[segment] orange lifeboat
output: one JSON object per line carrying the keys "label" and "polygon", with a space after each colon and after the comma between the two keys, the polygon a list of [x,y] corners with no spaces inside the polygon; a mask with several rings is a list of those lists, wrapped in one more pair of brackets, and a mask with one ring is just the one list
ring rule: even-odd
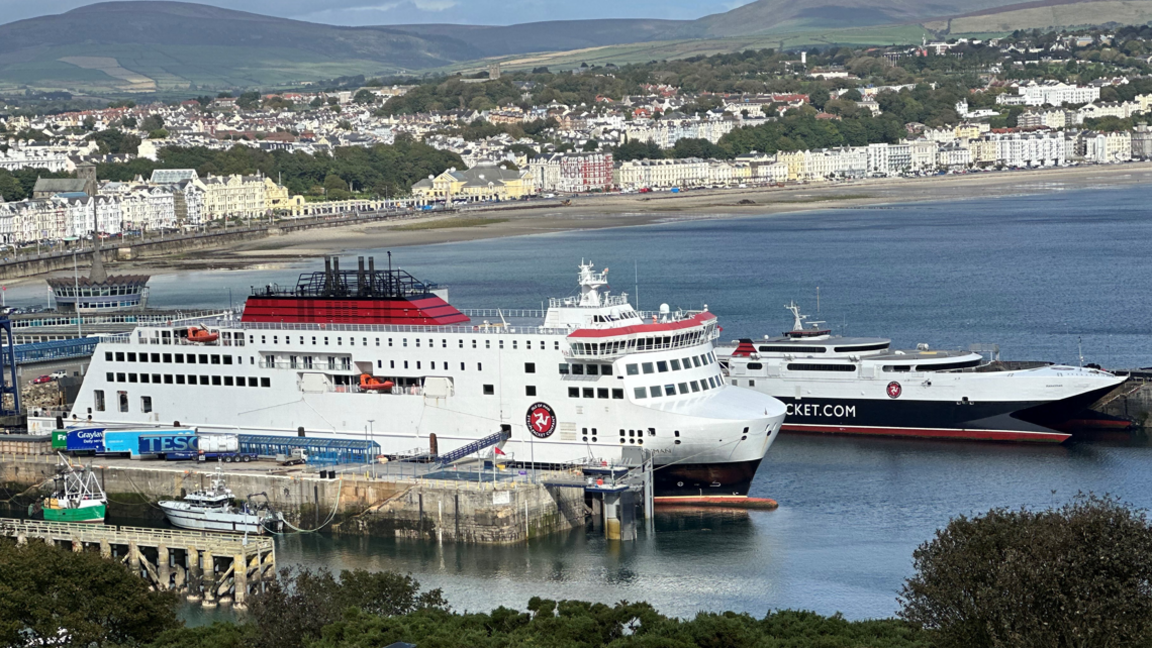
{"label": "orange lifeboat", "polygon": [[219,338],[219,334],[202,327],[198,328],[194,327],[190,327],[187,331],[187,338],[189,342],[203,343],[214,342]]}
{"label": "orange lifeboat", "polygon": [[389,380],[381,381],[369,374],[365,373],[360,375],[360,390],[382,392],[390,392],[395,384]]}

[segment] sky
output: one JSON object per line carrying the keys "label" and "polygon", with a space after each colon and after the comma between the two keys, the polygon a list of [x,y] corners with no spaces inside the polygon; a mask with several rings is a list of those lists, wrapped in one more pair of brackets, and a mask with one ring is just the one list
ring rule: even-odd
{"label": "sky", "polygon": [[[288,18],[339,25],[378,25],[416,23],[451,23],[501,25],[548,20],[603,18],[637,18],[692,19],[729,10],[750,0],[582,0],[578,2],[565,2],[561,0],[199,0],[204,4]],[[92,0],[0,0],[0,24],[41,15],[61,13],[82,5],[93,4]]]}

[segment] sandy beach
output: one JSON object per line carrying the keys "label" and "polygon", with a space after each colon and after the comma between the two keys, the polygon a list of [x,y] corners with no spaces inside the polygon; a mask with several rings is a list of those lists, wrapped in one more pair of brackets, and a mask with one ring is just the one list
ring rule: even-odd
{"label": "sandy beach", "polygon": [[575,197],[571,206],[562,206],[559,200],[541,201],[538,206],[522,203],[507,203],[501,206],[472,208],[458,213],[326,229],[309,230],[182,257],[149,258],[117,265],[117,271],[141,270],[153,273],[194,269],[235,268],[278,263],[338,253],[344,250],[408,246],[600,228],[645,225],[660,222],[707,218],[728,218],[854,208],[887,204],[932,201],[951,201],[1152,183],[1152,163],[1129,164],[942,176],[911,179],[877,179],[768,188],[687,191],[682,193],[617,194]]}

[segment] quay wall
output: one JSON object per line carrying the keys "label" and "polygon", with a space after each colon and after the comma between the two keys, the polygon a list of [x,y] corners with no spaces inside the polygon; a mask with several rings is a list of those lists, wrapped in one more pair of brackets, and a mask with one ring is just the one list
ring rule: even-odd
{"label": "quay wall", "polygon": [[1104,414],[1126,418],[1143,427],[1144,432],[1152,434],[1152,379],[1133,376],[1093,407]]}
{"label": "quay wall", "polygon": [[[449,480],[370,478],[345,474],[338,479],[322,479],[311,473],[272,474],[265,472],[225,471],[227,484],[239,500],[263,493],[273,508],[283,513],[288,522],[299,529],[332,531],[336,533],[472,543],[513,543],[584,525],[586,513],[582,489],[549,487],[528,483],[483,483]],[[156,501],[180,498],[190,492],[209,485],[214,470],[199,467],[102,464],[98,458],[92,468],[109,497],[108,518],[163,520]],[[22,508],[50,490],[56,462],[55,456],[17,454],[0,456],[0,495],[12,499],[10,505]]]}

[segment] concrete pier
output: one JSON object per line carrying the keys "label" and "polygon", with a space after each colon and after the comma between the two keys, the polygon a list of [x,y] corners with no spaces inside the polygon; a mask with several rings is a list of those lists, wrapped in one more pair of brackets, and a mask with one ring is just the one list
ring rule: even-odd
{"label": "concrete pier", "polygon": [[[189,601],[203,600],[203,607],[214,607],[218,599],[236,600],[238,609],[243,609],[249,595],[259,590],[275,570],[275,549],[272,539],[227,534],[91,524],[50,522],[5,518],[0,518],[0,535],[17,538],[18,542],[36,539],[58,546],[68,546],[74,551],[98,550],[104,558],[126,562],[132,572],[146,579],[158,590],[171,590],[184,594]],[[217,579],[216,568],[224,571],[224,577]],[[204,578],[198,577],[202,570],[207,574]],[[197,547],[206,548],[202,553]]]}

